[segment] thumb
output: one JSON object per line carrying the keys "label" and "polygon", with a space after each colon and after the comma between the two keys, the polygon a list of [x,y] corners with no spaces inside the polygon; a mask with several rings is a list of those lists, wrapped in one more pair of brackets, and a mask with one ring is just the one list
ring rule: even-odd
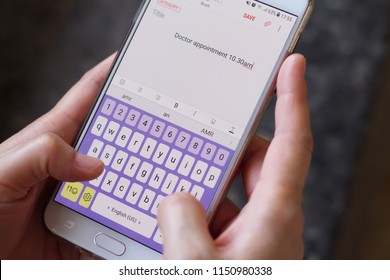
{"label": "thumb", "polygon": [[159,208],[158,216],[159,224],[163,236],[164,244],[164,255],[166,259],[216,259],[216,251],[214,248],[214,243],[210,235],[204,210],[201,204],[191,195],[184,193],[180,193],[165,198]]}
{"label": "thumb", "polygon": [[56,179],[66,181],[82,181],[89,180],[98,176],[102,171],[104,167],[102,161],[78,153],[70,146],[55,134],[47,133],[33,139],[28,142],[15,147],[0,156],[0,202],[5,203],[13,202],[24,198],[33,186],[50,176]]}

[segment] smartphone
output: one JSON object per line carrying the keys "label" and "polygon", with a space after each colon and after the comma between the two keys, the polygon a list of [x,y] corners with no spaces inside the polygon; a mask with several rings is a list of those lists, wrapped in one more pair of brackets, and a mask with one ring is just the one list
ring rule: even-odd
{"label": "smartphone", "polygon": [[276,76],[283,61],[293,50],[307,22],[313,7],[313,0],[262,0],[145,0],[142,4],[110,72],[75,144],[77,151],[101,159],[105,165],[105,170],[99,177],[88,182],[60,182],[58,188],[45,210],[45,224],[52,233],[97,257],[107,259],[162,259],[163,237],[158,227],[157,214],[159,206],[164,198],[178,192],[186,192],[198,199],[205,209],[209,220],[226,194],[229,184],[246,148],[254,134],[275,87]]}

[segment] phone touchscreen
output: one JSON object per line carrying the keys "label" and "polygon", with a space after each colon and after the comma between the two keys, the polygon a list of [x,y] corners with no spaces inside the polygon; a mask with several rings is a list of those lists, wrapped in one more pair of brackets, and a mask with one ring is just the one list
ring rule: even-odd
{"label": "phone touchscreen", "polygon": [[256,1],[151,0],[144,6],[126,42],[78,141],[76,148],[82,153],[101,159],[105,165],[105,170],[99,177],[88,182],[63,182],[54,198],[56,202],[156,251],[161,252],[163,240],[157,221],[157,214],[160,203],[165,197],[178,192],[187,192],[199,200],[207,211],[221,193],[221,185],[225,185],[239,150],[260,105],[264,100],[279,61],[283,59],[287,41],[297,21],[297,16]]}

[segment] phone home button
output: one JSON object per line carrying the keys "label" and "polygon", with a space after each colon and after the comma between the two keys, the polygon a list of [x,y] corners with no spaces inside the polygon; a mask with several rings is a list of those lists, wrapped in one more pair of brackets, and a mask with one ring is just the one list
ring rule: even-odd
{"label": "phone home button", "polygon": [[116,256],[121,256],[125,253],[126,249],[126,248],[125,244],[118,240],[106,234],[102,233],[98,233],[95,237],[94,239],[94,243],[99,247],[111,253]]}

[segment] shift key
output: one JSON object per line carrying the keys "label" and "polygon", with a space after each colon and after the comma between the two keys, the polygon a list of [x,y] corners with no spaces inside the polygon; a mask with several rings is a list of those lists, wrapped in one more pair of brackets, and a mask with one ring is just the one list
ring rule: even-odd
{"label": "shift key", "polygon": [[151,238],[154,231],[157,225],[157,220],[143,213],[138,210],[128,206],[116,200],[101,193],[99,193],[96,198],[91,208],[91,210],[121,225],[131,230],[148,238]]}

